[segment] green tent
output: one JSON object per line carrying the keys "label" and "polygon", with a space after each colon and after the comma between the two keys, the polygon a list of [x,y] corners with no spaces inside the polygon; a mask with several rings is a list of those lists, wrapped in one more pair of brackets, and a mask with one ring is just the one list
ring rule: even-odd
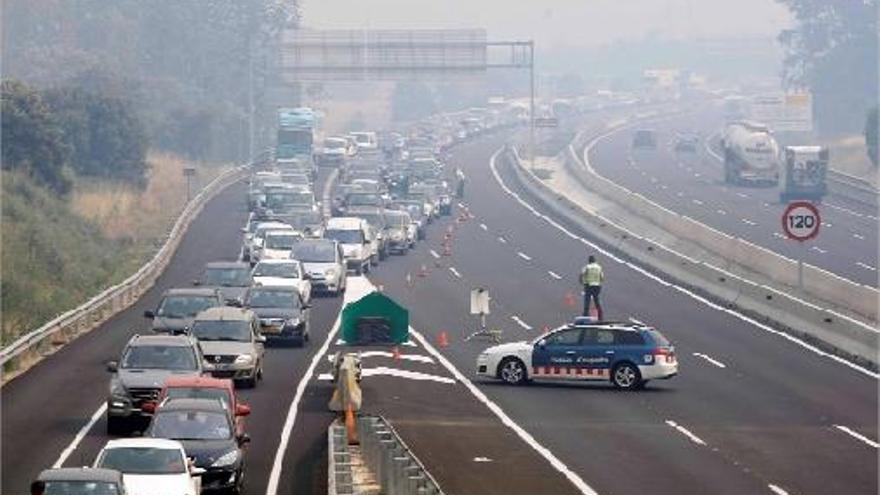
{"label": "green tent", "polygon": [[342,311],[341,323],[342,337],[348,345],[366,345],[379,343],[390,344],[402,344],[408,340],[408,311],[393,300],[380,292],[375,291],[348,305]]}

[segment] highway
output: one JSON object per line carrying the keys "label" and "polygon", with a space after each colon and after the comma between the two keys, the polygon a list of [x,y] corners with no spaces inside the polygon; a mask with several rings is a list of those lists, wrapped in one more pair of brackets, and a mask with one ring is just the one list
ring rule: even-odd
{"label": "highway", "polygon": [[[409,309],[412,327],[425,337],[403,347],[399,360],[380,348],[364,359],[365,412],[386,415],[448,494],[592,493],[625,494],[648,490],[658,494],[781,494],[877,493],[877,377],[709,303],[594,248],[584,233],[558,222],[518,189],[504,161],[492,158],[510,135],[501,133],[454,149],[450,163],[461,166],[470,179],[465,203],[473,216],[461,222],[454,215],[432,225],[426,241],[405,257],[394,256],[374,270],[368,279]],[[139,302],[3,387],[3,493],[20,493],[41,469],[51,466],[68,447],[64,465],[88,465],[105,440],[103,416],[95,413],[104,401],[109,378],[103,363],[117,355],[132,332],[147,328],[141,312],[153,308],[164,288],[188,285],[207,261],[236,258],[245,217],[244,187],[236,185],[213,199],[194,223],[164,276]],[[567,303],[577,289],[576,276],[588,253],[598,254],[608,276],[603,299],[609,318],[634,318],[654,325],[673,340],[682,366],[681,375],[667,382],[651,382],[643,392],[620,393],[605,385],[540,385],[511,387],[489,382],[471,382],[477,354],[490,343],[464,340],[477,323],[467,312],[470,288],[487,285],[494,299],[490,327],[502,329],[504,342],[537,338],[543,330],[568,320],[580,309]],[[325,409],[331,389],[325,357],[341,347],[333,329],[341,300],[316,297],[313,310],[311,343],[303,349],[269,348],[263,383],[241,394],[252,406],[246,494],[326,493],[326,427],[334,416]],[[448,228],[455,241],[448,257],[440,243]]]}
{"label": "highway", "polygon": [[784,238],[780,220],[784,207],[779,201],[777,188],[771,187],[732,186],[723,183],[722,165],[718,157],[708,152],[705,143],[701,143],[698,153],[674,153],[672,146],[676,132],[701,132],[706,139],[724,127],[721,112],[704,110],[682,117],[662,119],[645,125],[659,133],[657,150],[631,150],[632,129],[622,130],[601,141],[590,151],[590,163],[597,172],[617,183],[665,207],[732,235],[744,239],[793,259],[801,258],[806,262],[862,284],[878,287],[878,219],[876,210],[835,197],[827,197],[820,206],[822,224],[818,238],[803,244]]}

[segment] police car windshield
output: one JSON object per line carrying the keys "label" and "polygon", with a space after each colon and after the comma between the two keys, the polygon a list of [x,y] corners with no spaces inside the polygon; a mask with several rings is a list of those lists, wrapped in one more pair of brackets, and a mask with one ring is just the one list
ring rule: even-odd
{"label": "police car windshield", "polygon": [[45,484],[45,495],[116,495],[120,493],[116,484],[110,482],[88,481],[47,481]]}

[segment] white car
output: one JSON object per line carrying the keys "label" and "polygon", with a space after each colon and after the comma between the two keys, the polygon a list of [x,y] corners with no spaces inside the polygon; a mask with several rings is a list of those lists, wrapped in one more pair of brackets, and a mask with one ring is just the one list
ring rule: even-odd
{"label": "white car", "polygon": [[271,230],[265,233],[264,239],[262,245],[262,249],[258,251],[259,255],[256,261],[260,261],[273,259],[278,260],[285,260],[290,258],[290,253],[296,243],[304,239],[304,235],[295,229],[290,228],[279,230]]}
{"label": "white car", "polygon": [[243,253],[243,258],[246,253],[247,260],[254,264],[259,258],[266,232],[275,230],[292,229],[291,226],[283,222],[275,220],[260,221],[253,225],[249,225],[242,230],[245,234]]}
{"label": "white car", "polygon": [[165,439],[139,438],[109,440],[98,455],[93,467],[99,468],[114,469],[122,473],[127,495],[199,495],[201,488],[201,477],[207,471],[195,467],[188,459],[182,444],[178,441]]}
{"label": "white car", "polygon": [[350,132],[349,135],[355,140],[358,150],[362,152],[374,152],[379,150],[378,136],[375,132],[365,131],[359,132]]}
{"label": "white car", "polygon": [[324,238],[337,241],[342,247],[347,269],[353,269],[357,275],[361,275],[370,269],[373,264],[378,261],[379,254],[379,241],[375,232],[365,219],[354,217],[335,217],[329,219],[324,234]]}
{"label": "white car", "polygon": [[263,259],[253,268],[252,275],[254,285],[263,286],[291,286],[296,288],[300,294],[303,303],[310,303],[312,285],[302,263],[294,259]]}

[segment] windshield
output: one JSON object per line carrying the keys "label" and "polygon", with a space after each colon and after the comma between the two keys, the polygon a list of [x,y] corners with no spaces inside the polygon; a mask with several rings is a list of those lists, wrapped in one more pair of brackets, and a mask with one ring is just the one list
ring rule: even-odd
{"label": "windshield", "polygon": [[383,229],[386,225],[385,218],[383,215],[375,214],[361,213],[356,216],[365,220],[372,226],[379,229]]}
{"label": "windshield", "polygon": [[171,387],[167,389],[165,397],[170,398],[214,399],[221,401],[228,407],[230,399],[227,389],[202,387]]}
{"label": "windshield", "polygon": [[250,342],[252,335],[251,324],[247,321],[196,321],[193,326],[191,332],[197,339],[205,341],[227,341]]}
{"label": "windshield", "polygon": [[47,481],[45,485],[45,495],[115,495],[120,493],[117,484],[107,482],[85,481]]}
{"label": "windshield", "polygon": [[160,411],[153,419],[150,429],[150,436],[156,438],[166,438],[180,440],[223,440],[231,438],[232,432],[228,415],[224,413],[205,411]]}
{"label": "windshield", "polygon": [[409,225],[411,221],[408,215],[390,214],[385,216],[388,226],[395,228],[403,228]]}
{"label": "windshield", "polygon": [[284,230],[285,228],[289,229],[291,227],[286,224],[276,223],[276,224],[260,226],[255,232],[254,237],[261,239],[265,238],[266,233],[275,230]]}
{"label": "windshield", "polygon": [[257,264],[253,273],[254,277],[268,277],[291,278],[298,278],[299,274],[297,263],[290,262],[282,263],[268,263],[262,262]]}
{"label": "windshield", "polygon": [[180,318],[193,317],[203,310],[219,305],[216,298],[204,296],[168,296],[162,302],[156,315],[167,318]]}
{"label": "windshield", "polygon": [[189,370],[196,371],[198,368],[195,355],[190,347],[178,346],[154,346],[141,345],[129,347],[122,358],[121,369],[152,369],[175,370]]}
{"label": "windshield", "polygon": [[290,250],[296,243],[302,239],[301,236],[294,234],[285,234],[277,235],[273,234],[266,237],[265,247],[269,249]]}
{"label": "windshield", "polygon": [[371,206],[381,204],[381,197],[377,195],[373,194],[352,194],[347,197],[347,202],[349,206]]}
{"label": "windshield", "polygon": [[303,191],[300,192],[271,193],[267,194],[266,202],[267,208],[274,209],[282,208],[289,205],[310,205],[314,203],[314,195],[310,192]]}
{"label": "windshield", "polygon": [[339,139],[329,139],[325,141],[324,147],[330,149],[342,149],[346,148],[347,143],[343,140]]}
{"label": "windshield", "polygon": [[290,291],[272,290],[252,289],[249,293],[246,303],[249,307],[258,308],[282,308],[299,309],[300,306],[298,297],[296,297],[295,293]]}
{"label": "windshield", "polygon": [[364,241],[363,233],[359,230],[329,230],[324,233],[325,238],[333,240],[343,244],[362,244]]}
{"label": "windshield", "polygon": [[249,270],[245,267],[240,268],[208,268],[205,273],[204,278],[204,285],[213,286],[246,287],[250,285],[250,275]]}
{"label": "windshield", "polygon": [[312,243],[304,244],[302,243],[295,247],[291,255],[294,258],[303,262],[332,262],[336,261],[336,250],[334,244],[330,243]]}
{"label": "windshield", "polygon": [[181,474],[186,472],[186,463],[181,451],[177,449],[138,447],[121,447],[103,450],[97,463],[97,467],[117,470],[125,474],[142,474],[146,475],[167,474]]}

